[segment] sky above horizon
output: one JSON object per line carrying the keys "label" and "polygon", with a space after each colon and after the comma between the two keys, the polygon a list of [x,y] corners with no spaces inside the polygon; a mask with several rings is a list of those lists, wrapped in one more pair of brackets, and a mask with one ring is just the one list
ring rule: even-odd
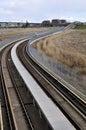
{"label": "sky above horizon", "polygon": [[12,0],[0,0],[0,22],[14,22],[25,22],[27,20],[29,22],[42,22],[44,20],[61,19],[66,19],[68,21],[79,21],[86,22],[86,0]]}

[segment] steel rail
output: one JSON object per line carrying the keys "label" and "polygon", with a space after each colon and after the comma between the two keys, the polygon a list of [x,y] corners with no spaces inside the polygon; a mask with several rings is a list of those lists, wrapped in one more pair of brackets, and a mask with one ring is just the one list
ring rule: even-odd
{"label": "steel rail", "polygon": [[[81,101],[78,102],[78,108],[77,108],[77,102],[78,100],[74,104],[71,104],[75,110],[75,111],[77,111],[77,113],[79,113],[84,120],[84,121],[86,121],[86,116],[85,116],[86,115],[86,111],[85,111],[86,110],[86,104],[85,101],[83,102],[82,98]],[[42,70],[40,71],[40,73],[46,75],[46,72],[44,71],[45,69],[41,69],[41,67],[39,67],[39,63],[37,62],[37,65],[38,67],[37,67],[39,72],[39,68]],[[33,60],[34,58],[31,57],[31,60],[33,60],[33,66],[34,66],[34,68],[36,68],[35,64],[36,64],[36,60]],[[52,85],[52,81],[49,78],[50,77],[50,73],[46,77],[48,81],[50,81]],[[57,85],[58,83],[62,85],[64,84],[59,83],[58,81],[55,81],[56,79],[54,79],[55,82],[53,83],[56,86],[56,89],[57,89],[57,86],[55,84],[56,84],[55,82],[57,82]],[[69,94],[70,95],[71,91],[69,91],[69,89],[67,91]],[[66,95],[66,100],[68,101],[68,99]],[[71,103],[70,98],[69,98],[69,101]],[[77,97],[79,97],[75,95],[77,100]],[[64,98],[66,94],[64,95]],[[74,101],[72,101],[73,103]],[[69,118],[71,118],[70,116]],[[77,125],[79,125],[78,123]],[[61,92],[62,90],[60,91]],[[72,95],[73,96],[74,94]],[[52,75],[51,76],[52,77]],[[65,92],[63,91],[63,92]],[[84,106],[82,107],[82,106]],[[80,108],[78,109],[78,108]],[[30,59],[29,59],[30,60]],[[34,61],[35,61],[35,62]],[[68,91],[69,91],[69,92]],[[70,96],[71,97],[71,96]],[[75,99],[74,99],[75,100]]]}
{"label": "steel rail", "polygon": [[[26,66],[26,64],[25,64],[27,61],[32,66],[32,65],[34,70],[36,70],[37,71],[37,73],[41,73],[41,75],[40,76],[45,77],[42,75],[42,71],[41,72],[39,72],[39,67],[36,67],[35,63],[32,63],[31,61],[30,58],[28,59],[28,57],[26,56],[26,54],[24,54],[26,52],[21,44],[20,50],[22,49],[23,50],[22,52],[23,57],[21,57],[21,52],[19,51],[19,47],[17,48],[17,54],[19,58],[22,63],[26,68],[28,70],[28,67]],[[63,108],[61,108],[61,106],[59,105],[59,108],[62,110],[63,113],[65,113],[65,116],[67,116],[69,120],[71,120],[72,124],[74,124],[74,126],[76,126],[77,128],[80,129],[80,127],[78,127],[78,125],[76,125],[76,123],[75,124],[73,120],[71,120],[71,117],[69,117],[69,115],[67,115],[67,113],[63,110]],[[43,89],[46,92],[46,94],[48,94],[48,95],[57,105],[58,106],[58,103],[52,98],[52,96],[50,96],[50,94],[48,93]],[[36,78],[33,76],[33,74],[31,74],[31,71],[29,71],[31,75],[37,80]],[[39,81],[38,82],[41,86],[43,88],[42,85],[39,83]],[[60,95],[64,96],[60,93]],[[69,100],[66,99],[67,101]],[[58,90],[56,89],[56,91]],[[25,60],[25,63],[24,63]],[[26,59],[24,60],[24,59]],[[24,44],[25,45],[25,44]],[[19,53],[20,52],[20,53]],[[24,53],[23,52],[24,52]],[[24,57],[24,58],[23,58]],[[34,65],[35,65],[35,66]],[[45,79],[46,79],[46,78]]]}
{"label": "steel rail", "polygon": [[[2,87],[3,92],[4,96],[5,103],[7,114],[9,125],[9,130],[15,130],[15,128],[13,120],[11,111],[9,102],[7,94],[5,85],[4,80],[2,69],[2,65],[0,68],[0,75]],[[4,125],[3,123],[3,127],[6,127]],[[0,60],[0,62],[1,62],[1,61]]]}
{"label": "steel rail", "polygon": [[46,77],[46,79],[50,81],[52,85],[53,84],[54,85],[56,89],[58,89],[68,100],[69,98],[69,102],[70,101],[75,105],[73,106],[77,106],[75,107],[79,109],[78,110],[83,114],[83,117],[85,115],[86,117],[86,102],[79,97],[79,96],[74,93],[76,92],[72,93],[74,92],[70,90],[72,89],[70,89],[65,85],[62,83],[60,82],[62,81],[57,80],[56,77],[55,77],[47,70],[46,70],[44,66],[43,66],[39,63],[37,62],[39,61],[35,61],[37,60],[33,57],[32,57],[31,53],[28,52],[27,47],[26,49],[27,53],[29,56],[33,65],[37,68],[38,68],[38,69],[40,72],[41,73]]}
{"label": "steel rail", "polygon": [[[57,33],[57,34],[64,31],[69,29],[75,26],[73,25],[75,24],[71,24],[66,27],[62,29],[57,32],[53,33],[55,32],[47,34],[46,34],[40,37],[39,35],[37,38],[31,40],[28,45],[26,49],[27,54],[28,54],[35,64],[36,63],[38,65],[38,69],[40,66],[40,70],[42,67],[42,71],[44,71],[44,75],[46,71],[47,76],[45,75],[48,80],[49,80],[48,77],[51,77],[52,79],[52,81],[50,80],[52,82],[53,81],[54,86],[60,90],[58,91],[62,91],[60,92],[62,93],[75,105],[82,114],[86,116],[86,110],[85,112],[86,108],[86,101],[83,99],[71,89],[69,89],[73,87],[70,85],[61,78],[62,77],[57,76],[46,67],[44,66],[40,63],[39,62],[32,54],[33,53],[29,50],[31,50],[30,48],[33,43],[41,39],[45,38],[49,36],[51,36]],[[66,93],[65,95],[64,91],[61,90],[63,89],[64,89]],[[76,101],[76,102],[73,101],[77,100]],[[55,78],[57,77],[58,79]]]}
{"label": "steel rail", "polygon": [[[30,125],[31,130],[34,130],[34,127],[28,114],[23,101],[21,97],[20,93],[17,87],[17,85],[10,70],[10,64],[8,63],[8,59],[6,62],[8,70],[12,83],[15,88],[16,92],[17,95],[19,100],[22,107],[22,109],[24,112],[26,119],[26,120]],[[8,53],[7,56],[8,58]],[[7,58],[6,57],[6,59],[7,59]]]}

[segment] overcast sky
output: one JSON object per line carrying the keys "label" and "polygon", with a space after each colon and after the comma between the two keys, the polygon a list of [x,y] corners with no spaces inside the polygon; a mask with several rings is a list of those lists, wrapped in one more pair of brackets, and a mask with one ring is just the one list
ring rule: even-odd
{"label": "overcast sky", "polygon": [[0,20],[1,22],[8,21],[25,22],[27,19],[29,23],[30,22],[42,22],[42,21],[47,19],[51,20],[52,19],[56,19],[60,18],[62,19],[66,19],[70,21],[86,21],[86,0],[0,0]]}

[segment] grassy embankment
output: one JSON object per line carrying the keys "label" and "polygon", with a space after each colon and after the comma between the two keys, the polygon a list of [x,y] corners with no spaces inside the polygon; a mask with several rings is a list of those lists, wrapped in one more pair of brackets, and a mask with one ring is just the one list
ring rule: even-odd
{"label": "grassy embankment", "polygon": [[[86,30],[78,29],[80,30],[74,29],[72,30],[71,30],[64,32],[61,34],[52,36],[41,40],[35,43],[33,46],[39,51],[46,54],[47,56],[51,57],[56,60],[61,62],[61,63],[65,64],[70,67],[76,70],[78,72],[76,73],[81,73],[86,74]],[[81,28],[80,26],[77,28]]]}
{"label": "grassy embankment", "polygon": [[75,26],[74,30],[75,29],[86,29],[86,25],[79,25]]}

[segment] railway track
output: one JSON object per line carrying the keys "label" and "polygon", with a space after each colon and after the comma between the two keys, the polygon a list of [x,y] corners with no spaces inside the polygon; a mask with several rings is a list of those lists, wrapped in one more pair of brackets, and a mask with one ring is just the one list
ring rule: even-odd
{"label": "railway track", "polygon": [[1,103],[2,114],[3,120],[3,129],[15,130],[14,123],[13,122],[12,113],[11,112],[9,103],[8,98],[5,87],[3,79],[3,76],[1,76],[1,86],[3,86],[3,88],[0,88],[1,91],[2,89],[1,94],[2,92]]}
{"label": "railway track", "polygon": [[4,52],[6,48],[4,48],[0,53],[0,92],[1,106],[2,111],[3,123],[3,130],[9,129],[10,130],[15,130],[14,124],[13,121],[12,114],[10,109],[10,105],[8,99],[8,97],[6,91],[4,80],[2,71],[1,62],[2,57],[3,53]]}
{"label": "railway track", "polygon": [[[7,47],[3,50],[3,53],[1,57],[1,80],[2,82],[1,87],[5,87],[3,89],[4,93],[3,98],[4,96],[7,101],[6,100],[6,105],[5,107],[7,115],[4,115],[4,117],[5,121],[3,123],[4,129],[8,130],[13,130],[17,129],[21,130],[25,129],[23,130],[45,130],[43,129],[47,130],[47,124],[45,119],[40,117],[40,115],[39,111],[36,106],[36,102],[34,108],[34,103],[33,98],[31,94],[28,90],[25,84],[21,78],[12,61],[10,52],[12,47],[12,45]],[[50,130],[52,130],[51,129],[48,125],[49,129]],[[44,116],[42,115],[41,115],[42,117]],[[7,122],[7,126],[6,124]]]}
{"label": "railway track", "polygon": [[[72,123],[76,128],[76,129],[81,130],[85,130],[86,128],[86,111],[85,113],[86,105],[84,101],[83,103],[81,99],[81,101],[77,98],[75,96],[72,92],[67,89],[60,83],[49,74],[36,63],[36,61],[34,61],[32,57],[27,55],[26,51],[26,47],[25,43],[21,45],[20,45],[17,50],[17,53],[22,62],[26,67],[27,69],[32,75],[38,83],[48,95],[58,106],[65,115]],[[23,55],[20,54],[22,53]]]}
{"label": "railway track", "polygon": [[[1,80],[0,83],[0,87],[1,93],[0,91],[0,96],[2,99],[2,104],[4,120],[4,129],[15,130],[15,129],[34,130],[49,130],[47,129],[51,130],[51,128],[49,125],[47,128],[46,120],[43,114],[40,115],[40,110],[39,112],[38,107],[36,103],[34,104],[34,101],[32,96],[22,79],[16,69],[12,61],[10,52],[13,45],[7,46],[9,47],[4,48],[0,55],[1,62],[0,60],[1,69],[0,72],[1,72],[0,76]],[[86,128],[86,111],[85,113],[86,106],[85,102],[82,101],[84,100],[78,100],[80,99],[75,97],[78,95],[76,95],[68,89],[63,87],[65,86],[64,85],[60,83],[55,79],[49,73],[44,70],[46,69],[41,68],[39,64],[32,58],[30,54],[28,55],[26,51],[28,41],[24,41],[17,49],[17,54],[19,58],[24,65],[34,78],[40,86],[45,92],[54,102],[61,110],[68,119],[74,125],[77,130],[85,130]],[[37,106],[37,107],[34,107],[34,105]],[[20,113],[19,115],[17,114],[19,112]],[[20,120],[19,117],[19,116],[21,116]],[[12,43],[15,44],[15,42]],[[21,124],[22,121],[22,126]],[[41,117],[42,115],[42,119]]]}
{"label": "railway track", "polygon": [[[22,95],[20,91],[21,86],[23,86],[23,84],[25,88],[25,86],[22,80],[18,77],[16,75],[18,74],[19,77],[19,75],[18,72],[16,72],[15,67],[14,67],[12,62],[10,61],[11,57],[10,52],[8,52],[6,59],[10,59],[8,60],[6,60],[6,64],[8,69],[11,80],[15,90],[20,103],[22,107],[23,112],[25,117],[25,119],[27,123],[28,129],[33,130],[34,130],[34,127],[29,116],[25,106],[25,103]],[[18,81],[18,78],[19,78],[20,81],[21,80],[19,85]],[[11,67],[11,72],[10,70]],[[28,105],[28,102],[27,103]]]}
{"label": "railway track", "polygon": [[[6,47],[2,55],[1,66],[1,79],[2,83],[1,86],[3,87],[3,91],[5,99],[6,104],[7,116],[8,116],[7,119],[9,127],[6,126],[6,120],[4,124],[3,122],[3,126],[7,128],[3,128],[6,129],[13,130],[17,129],[21,129],[22,130],[24,128],[26,130],[32,130],[29,125],[30,125],[30,121],[29,123],[26,123],[27,120],[24,119],[25,113],[23,112],[25,112],[24,108],[20,105],[20,100],[21,96],[20,98],[17,89],[16,91],[17,86],[14,82],[16,81],[14,80],[12,80],[12,68],[10,68],[11,66],[10,67],[11,63],[11,60],[9,56],[10,54],[10,48],[13,46],[11,45],[7,47]],[[21,118],[20,119],[18,119],[20,115]],[[22,124],[24,126],[21,126],[21,122]],[[4,118],[3,121],[5,118],[4,116]],[[23,120],[22,118],[23,117]]]}

